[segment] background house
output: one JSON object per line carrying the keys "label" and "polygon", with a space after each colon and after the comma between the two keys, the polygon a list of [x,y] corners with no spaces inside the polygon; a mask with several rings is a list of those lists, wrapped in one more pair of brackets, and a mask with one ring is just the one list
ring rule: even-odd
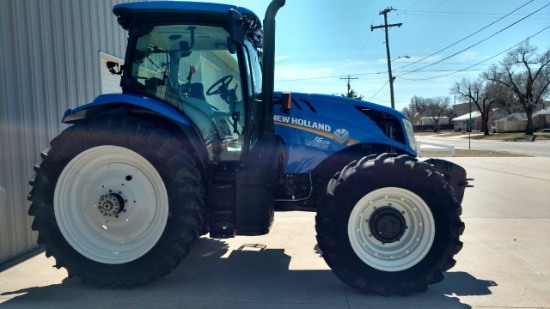
{"label": "background house", "polygon": [[533,125],[535,129],[536,130],[546,128],[550,128],[550,107],[549,107],[545,109],[542,109],[533,114]]}
{"label": "background house", "polygon": [[[454,131],[466,131],[467,128],[476,131],[482,131],[482,123],[481,112],[476,110],[471,112],[471,127],[467,125],[470,121],[470,113],[467,113],[460,116],[452,119],[454,126]],[[499,118],[505,117],[508,113],[506,110],[497,108],[492,110],[489,114],[489,118],[487,123],[489,132],[493,130],[494,124],[494,119]]]}
{"label": "background house", "polygon": [[[424,125],[422,126],[429,125],[433,126],[435,122],[434,121],[433,117],[421,117],[418,121],[418,125]],[[438,124],[441,125],[446,125],[450,124],[450,118],[445,116],[443,116],[439,118],[439,120]]]}
{"label": "background house", "polygon": [[525,131],[527,127],[527,118],[525,113],[514,113],[505,117],[495,120],[495,132],[497,133],[520,132]]}
{"label": "background house", "polygon": [[464,114],[458,117],[453,118],[452,121],[454,125],[454,131],[464,131],[477,130],[481,130],[482,126],[481,113],[478,111],[474,111],[471,113]]}
{"label": "background house", "polygon": [[99,94],[120,91],[118,78],[108,73],[104,65],[105,61],[123,59],[127,34],[118,25],[111,8],[116,4],[133,1],[117,0],[65,0],[47,1],[25,0],[1,0],[0,5],[0,40],[3,44],[0,61],[0,265],[11,258],[36,246],[36,232],[31,231],[31,218],[27,213],[29,204],[26,199],[29,189],[28,181],[33,177],[33,166],[38,161],[41,150],[47,147],[50,140],[67,126],[59,122],[65,110],[90,102]]}
{"label": "background house", "polygon": [[[495,120],[494,132],[499,133],[518,132],[522,132],[526,131],[527,125],[527,118],[525,113],[515,113]],[[534,113],[532,117],[533,125],[534,130],[536,131],[541,129],[550,127],[550,108],[542,109]]]}
{"label": "background house", "polygon": [[453,105],[452,108],[453,115],[456,117],[466,114],[470,112],[470,108],[471,106],[471,111],[475,111],[476,110],[476,106],[472,103],[471,103],[465,102],[467,103],[458,103]]}

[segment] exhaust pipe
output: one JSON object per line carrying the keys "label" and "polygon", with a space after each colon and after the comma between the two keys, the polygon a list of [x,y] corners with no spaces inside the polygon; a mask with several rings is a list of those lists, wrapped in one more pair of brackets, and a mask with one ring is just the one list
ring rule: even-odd
{"label": "exhaust pipe", "polygon": [[275,31],[276,25],[275,18],[279,9],[285,5],[286,0],[273,0],[268,7],[266,11],[263,23],[264,25],[264,40],[262,62],[262,73],[263,77],[262,86],[262,99],[265,118],[263,122],[263,131],[274,131],[273,121],[268,120],[273,118],[273,103],[274,81],[275,43]]}

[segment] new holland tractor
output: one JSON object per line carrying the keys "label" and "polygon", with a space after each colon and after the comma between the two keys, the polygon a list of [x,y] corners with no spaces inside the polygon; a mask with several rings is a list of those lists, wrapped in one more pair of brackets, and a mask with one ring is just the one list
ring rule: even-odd
{"label": "new holland tractor", "polygon": [[275,16],[286,0],[273,0],[267,9],[263,24],[253,12],[238,6],[173,1],[118,4],[113,9],[119,23],[129,34],[124,63],[107,63],[110,72],[121,76],[122,94],[99,95],[93,102],[67,111],[62,121],[71,125],[50,142],[50,147],[42,152],[31,187],[29,215],[34,217],[32,228],[38,232],[38,243],[45,246],[47,255],[56,258],[56,265],[90,285],[115,288],[142,285],[166,275],[188,255],[197,238],[204,235],[217,238],[268,234],[276,210],[316,211],[317,244],[325,261],[343,282],[365,293],[404,294],[426,290],[428,285],[442,280],[444,272],[455,265],[454,255],[462,248],[461,202],[467,182],[465,170],[454,163],[436,159],[418,160],[413,129],[408,119],[393,109],[359,100],[323,95],[274,92]]}

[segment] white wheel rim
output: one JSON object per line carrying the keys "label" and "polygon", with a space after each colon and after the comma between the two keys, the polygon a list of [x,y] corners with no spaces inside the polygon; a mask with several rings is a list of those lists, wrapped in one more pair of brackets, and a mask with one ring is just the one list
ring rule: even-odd
{"label": "white wheel rim", "polygon": [[[354,251],[361,260],[370,266],[381,271],[394,272],[411,268],[422,260],[430,250],[435,236],[435,228],[433,216],[427,204],[419,196],[412,192],[404,189],[393,187],[387,187],[370,192],[358,201],[351,213],[348,223],[348,234],[351,245]],[[401,214],[400,218],[406,222],[406,227],[398,240],[387,243],[382,242],[373,235],[369,223],[376,211],[385,208],[391,212]]]}
{"label": "white wheel rim", "polygon": [[[166,226],[168,215],[168,196],[162,179],[154,167],[147,160],[137,153],[126,148],[114,146],[99,146],[84,151],[71,160],[59,177],[54,193],[54,212],[59,229],[69,244],[82,255],[97,262],[109,264],[120,264],[132,261],[146,254],[159,240]],[[119,200],[124,204],[118,205],[114,208]]]}

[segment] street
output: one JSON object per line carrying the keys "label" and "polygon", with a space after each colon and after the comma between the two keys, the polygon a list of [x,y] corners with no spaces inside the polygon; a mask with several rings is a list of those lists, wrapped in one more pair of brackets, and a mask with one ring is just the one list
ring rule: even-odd
{"label": "street", "polygon": [[468,149],[470,144],[471,150],[490,150],[502,152],[507,152],[521,154],[531,156],[550,157],[550,141],[547,140],[531,142],[509,142],[489,140],[482,140],[472,139],[469,141],[466,134],[464,137],[460,136],[447,137],[427,136],[416,136],[417,140],[420,141],[448,146],[454,145],[457,148]]}

